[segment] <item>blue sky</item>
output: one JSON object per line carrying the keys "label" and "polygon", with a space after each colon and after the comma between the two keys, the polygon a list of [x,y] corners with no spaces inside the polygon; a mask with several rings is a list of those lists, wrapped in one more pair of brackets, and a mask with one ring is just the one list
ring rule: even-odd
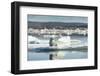
{"label": "blue sky", "polygon": [[28,21],[37,22],[75,22],[84,23],[88,23],[88,17],[84,17],[76,16],[60,16],[46,15],[28,15],[27,19],[28,17]]}

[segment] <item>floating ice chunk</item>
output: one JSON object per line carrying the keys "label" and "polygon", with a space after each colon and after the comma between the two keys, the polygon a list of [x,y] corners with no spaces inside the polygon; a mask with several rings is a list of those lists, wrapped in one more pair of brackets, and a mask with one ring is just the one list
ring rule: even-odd
{"label": "floating ice chunk", "polygon": [[28,40],[29,44],[31,42],[40,42],[38,38],[32,36],[28,36]]}

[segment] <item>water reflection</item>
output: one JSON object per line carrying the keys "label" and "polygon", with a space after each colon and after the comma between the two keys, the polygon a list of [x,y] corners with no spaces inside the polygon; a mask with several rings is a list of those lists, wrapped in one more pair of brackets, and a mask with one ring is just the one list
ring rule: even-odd
{"label": "water reflection", "polygon": [[69,50],[54,50],[56,51],[53,50],[49,51],[51,50],[47,51],[42,51],[36,50],[38,51],[34,50],[36,51],[29,51],[28,54],[28,59],[29,61],[34,60],[56,60],[69,59],[84,59],[88,58],[88,51],[86,50],[71,50],[73,51]]}
{"label": "water reflection", "polygon": [[[73,45],[69,44],[72,46],[73,46],[73,48],[69,47],[71,48],[66,47],[68,48],[59,48],[59,46],[62,47],[62,42],[61,41],[57,42],[56,42],[52,44],[52,38],[51,41],[50,45],[49,44],[48,45],[49,41],[45,39],[44,41],[42,38],[41,45],[40,43],[39,45],[40,41],[36,42],[34,42],[31,44],[27,46],[31,48],[32,45],[32,49],[28,49],[28,53],[27,58],[28,56],[27,60],[29,61],[36,60],[55,60],[70,59],[84,59],[88,58],[88,47],[86,46],[82,46],[83,45],[87,45],[87,37],[83,36],[85,37],[81,36],[83,37],[79,36],[71,36],[71,38],[72,40],[77,39],[81,41],[82,42],[78,45],[76,45],[80,47],[77,48],[75,47],[74,49],[74,43]],[[65,41],[68,43],[69,40]],[[82,47],[79,46],[81,45]],[[49,49],[49,45],[50,47]],[[67,45],[68,47],[68,44]]]}
{"label": "water reflection", "polygon": [[87,55],[87,51],[84,50],[80,52],[78,51],[60,51],[54,52],[49,54],[49,58],[50,60],[54,60],[67,59],[78,59],[87,58],[88,56]]}
{"label": "water reflection", "polygon": [[53,53],[52,52],[49,56],[50,61],[51,60],[60,59],[64,59],[65,53],[60,51],[57,52]]}

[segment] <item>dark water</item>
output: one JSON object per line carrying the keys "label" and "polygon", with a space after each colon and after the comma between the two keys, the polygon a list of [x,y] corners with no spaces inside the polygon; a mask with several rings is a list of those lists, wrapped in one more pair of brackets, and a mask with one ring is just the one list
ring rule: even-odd
{"label": "dark water", "polygon": [[[39,50],[33,48],[30,50],[28,50],[27,60],[29,61],[38,60],[49,60],[62,59],[84,59],[88,58],[88,50],[86,49],[76,49],[70,50],[66,49],[68,50],[63,49],[61,50],[62,49],[58,50],[49,50],[41,49],[43,50],[39,49],[41,50],[37,49]],[[77,39],[81,41],[80,45],[84,44],[87,45],[88,44],[87,41],[87,36],[72,36],[71,39]],[[44,42],[46,43],[45,40]]]}

